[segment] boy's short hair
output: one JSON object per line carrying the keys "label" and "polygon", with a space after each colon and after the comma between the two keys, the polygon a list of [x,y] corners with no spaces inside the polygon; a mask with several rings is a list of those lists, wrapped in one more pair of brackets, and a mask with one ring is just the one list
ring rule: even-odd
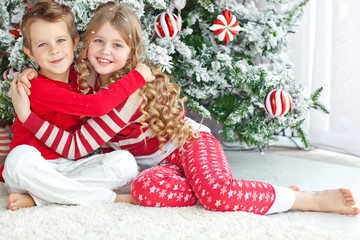
{"label": "boy's short hair", "polygon": [[31,50],[31,46],[30,29],[31,24],[38,20],[42,20],[50,22],[56,22],[62,19],[66,24],[68,28],[69,33],[73,41],[73,43],[78,35],[77,30],[75,26],[75,18],[73,13],[69,7],[65,5],[57,3],[53,0],[38,0],[25,14],[22,18],[22,21],[20,26],[20,30],[23,37],[23,46]]}

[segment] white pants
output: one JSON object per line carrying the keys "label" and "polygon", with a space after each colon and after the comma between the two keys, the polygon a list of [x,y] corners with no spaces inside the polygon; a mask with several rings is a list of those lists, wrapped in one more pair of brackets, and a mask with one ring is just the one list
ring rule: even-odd
{"label": "white pants", "polygon": [[120,191],[122,187],[130,185],[132,180],[138,173],[138,168],[134,157],[126,151],[119,150],[106,154],[95,155],[85,159],[81,159],[76,161],[63,158],[52,160],[48,160],[44,159],[36,148],[26,145],[20,145],[12,150],[6,158],[3,174],[5,185],[10,192],[29,193],[33,198],[37,205],[45,205],[50,203],[88,205],[94,205],[114,202],[116,195],[115,191]]}

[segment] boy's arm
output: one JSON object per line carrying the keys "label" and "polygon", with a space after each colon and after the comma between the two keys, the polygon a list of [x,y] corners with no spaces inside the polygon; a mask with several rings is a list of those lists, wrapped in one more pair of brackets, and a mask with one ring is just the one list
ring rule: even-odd
{"label": "boy's arm", "polygon": [[20,83],[16,83],[15,79],[11,82],[10,86],[10,90],[12,102],[16,113],[17,113],[17,116],[21,122],[25,121],[27,119],[31,112],[30,107],[30,101],[28,96],[27,96],[25,88],[26,88],[24,84]]}
{"label": "boy's arm", "polygon": [[[34,113],[32,112],[24,122],[23,126],[30,130],[36,137],[46,145],[64,157],[71,159],[77,159],[87,155],[107,142],[125,127],[129,124],[131,117],[136,113],[137,109],[132,103],[125,105],[129,102],[124,102],[107,114],[103,116],[95,118],[91,118],[77,130],[73,132],[69,132],[59,128],[56,126],[42,119]],[[52,139],[52,141],[48,141],[48,139]]]}
{"label": "boy's arm", "polygon": [[38,73],[37,70],[31,67],[28,67],[20,71],[20,73],[16,76],[17,80],[17,82],[24,84],[24,87],[26,91],[27,95],[29,95],[31,94],[30,87],[31,89],[31,85],[30,81],[38,77]]}

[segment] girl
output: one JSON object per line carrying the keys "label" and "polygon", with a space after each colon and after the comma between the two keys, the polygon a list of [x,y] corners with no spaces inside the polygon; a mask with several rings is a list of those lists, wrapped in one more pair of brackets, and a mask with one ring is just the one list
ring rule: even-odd
{"label": "girl", "polygon": [[[127,149],[135,158],[142,169],[147,169],[135,178],[131,187],[131,194],[138,203],[145,206],[166,207],[193,206],[199,201],[207,209],[215,211],[244,211],[262,215],[291,209],[321,211],[327,212],[332,211],[356,216],[360,212],[350,191],[346,189],[342,189],[313,192],[298,191],[296,187],[286,188],[256,181],[234,179],[220,143],[210,134],[208,129],[184,117],[183,100],[179,98],[180,90],[179,86],[169,82],[169,77],[154,68],[155,81],[147,84],[108,114],[106,119],[93,118],[88,120],[84,127],[72,133],[66,132],[46,122],[31,112],[24,88],[19,84],[17,89],[13,83],[11,87],[15,109],[20,119],[24,120],[24,125],[43,141],[47,143],[47,137],[54,129],[58,130],[58,136],[64,141],[59,149],[59,144],[48,143],[50,147],[65,156],[74,154],[78,157],[86,154],[106,142],[103,148],[105,152],[116,149]],[[140,22],[129,8],[110,2],[99,6],[88,28],[89,32],[94,31],[93,35],[89,34],[84,37],[84,48],[90,63],[100,76],[99,87],[110,85],[113,79],[106,65],[110,61],[111,51],[105,54],[104,50],[109,43],[109,36],[115,36],[124,48],[129,48],[129,60],[124,68],[119,70],[120,75],[125,74],[135,66],[141,55],[141,33]],[[87,74],[87,65],[82,65],[83,77]],[[79,83],[87,90],[88,86],[83,81]],[[79,150],[76,155],[75,148]]]}

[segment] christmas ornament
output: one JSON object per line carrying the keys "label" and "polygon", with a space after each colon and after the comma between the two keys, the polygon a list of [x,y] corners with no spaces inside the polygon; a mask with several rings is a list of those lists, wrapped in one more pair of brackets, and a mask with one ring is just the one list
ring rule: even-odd
{"label": "christmas ornament", "polygon": [[9,147],[11,140],[9,139],[10,135],[8,131],[3,127],[0,127],[0,160],[4,160],[8,154],[10,150],[10,147]]}
{"label": "christmas ornament", "polygon": [[232,41],[235,35],[237,35],[239,30],[243,29],[239,26],[239,21],[236,21],[236,17],[232,15],[231,11],[227,10],[222,11],[222,15],[218,15],[216,20],[212,23],[214,23],[210,28],[210,30],[214,31],[214,34],[217,35],[219,40],[224,42],[225,45],[227,45],[228,41]]}
{"label": "christmas ornament", "polygon": [[37,0],[26,0],[26,2],[29,8],[30,7],[31,9],[32,5],[34,5],[35,4]]}
{"label": "christmas ornament", "polygon": [[172,13],[168,12],[164,12],[164,13],[159,14],[155,20],[154,25],[155,31],[158,37],[162,38],[169,37],[173,39],[173,38],[177,36],[181,29],[182,20],[180,15],[178,16]]}
{"label": "christmas ornament", "polygon": [[8,69],[4,72],[2,76],[3,80],[7,81],[8,79],[9,81],[8,76],[9,74],[13,74],[19,71],[15,68],[11,68],[9,69]]}
{"label": "christmas ornament", "polygon": [[291,107],[291,99],[288,93],[280,89],[276,89],[278,90],[273,90],[271,91],[265,96],[264,101],[264,107],[267,113],[272,116],[275,117],[279,117],[284,115],[289,112],[289,111]]}
{"label": "christmas ornament", "polygon": [[15,26],[15,29],[11,30],[9,30],[9,33],[13,35],[15,38],[16,40],[20,35],[20,30],[19,32],[20,27],[19,26]]}
{"label": "christmas ornament", "polygon": [[174,5],[177,10],[180,11],[186,6],[186,0],[173,0]]}

